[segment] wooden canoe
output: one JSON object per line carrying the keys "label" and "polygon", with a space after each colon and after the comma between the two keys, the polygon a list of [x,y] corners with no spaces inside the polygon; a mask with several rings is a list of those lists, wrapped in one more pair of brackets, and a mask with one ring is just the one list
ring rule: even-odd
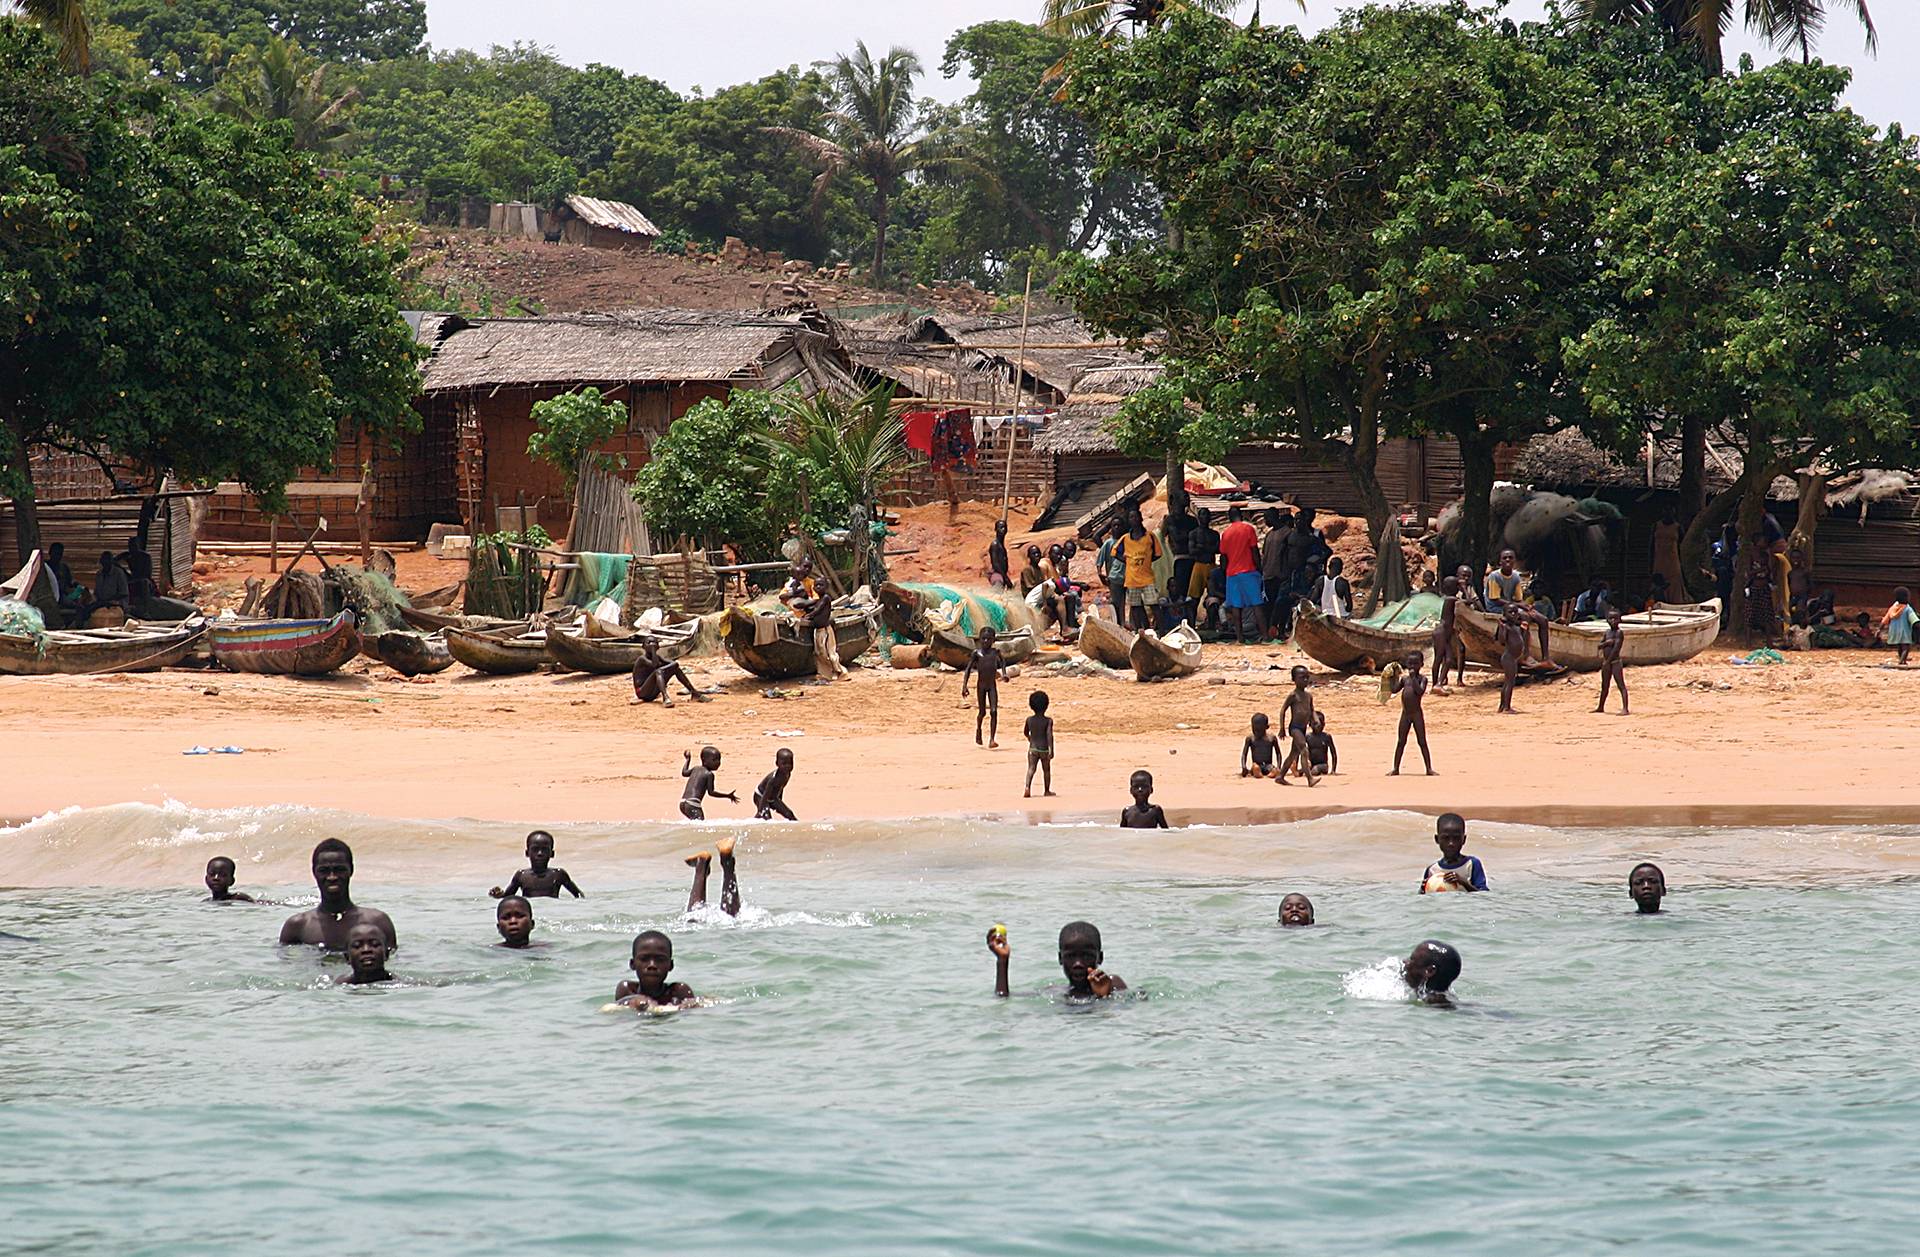
{"label": "wooden canoe", "polygon": [[407,677],[438,673],[452,666],[454,659],[446,644],[444,633],[424,633],[402,630],[391,630],[377,635],[375,645],[378,658]]}
{"label": "wooden canoe", "polygon": [[922,618],[928,606],[927,596],[924,586],[889,581],[881,586],[878,596],[883,624],[898,636],[909,642],[919,643],[925,639],[926,627]]}
{"label": "wooden canoe", "polygon": [[1082,654],[1108,667],[1118,669],[1131,667],[1130,653],[1136,634],[1118,623],[1088,614],[1083,617],[1078,643]]}
{"label": "wooden canoe", "polygon": [[133,625],[114,629],[57,631],[46,633],[44,641],[22,635],[0,634],[0,676],[88,675],[153,670],[177,664],[201,642],[208,629],[202,620],[153,626]]}
{"label": "wooden canoe", "polygon": [[481,616],[471,616],[450,612],[402,606],[399,614],[408,625],[423,632],[432,632],[448,628],[458,628],[488,632],[499,632],[509,629],[526,629],[530,621]]}
{"label": "wooden canoe", "polygon": [[[977,646],[977,640],[955,629],[936,629],[928,632],[926,642],[930,655],[935,661],[956,669],[965,669]],[[1020,663],[1031,657],[1037,649],[1036,636],[1031,628],[1024,627],[997,634],[995,645],[1005,663],[1010,665]]]}
{"label": "wooden canoe", "polygon": [[1433,629],[1438,621],[1443,601],[1438,595],[1423,593],[1386,605],[1372,615],[1362,618],[1329,617],[1311,603],[1301,603],[1294,619],[1294,643],[1316,662],[1343,672],[1358,671],[1372,672],[1412,651],[1431,651]]}
{"label": "wooden canoe", "polygon": [[[730,657],[746,671],[767,679],[786,679],[816,674],[811,633],[784,612],[759,617],[748,608],[736,606],[728,610],[723,629],[723,642]],[[873,628],[867,612],[856,608],[835,609],[833,623],[840,662],[850,664],[865,652],[872,643]],[[776,639],[763,644],[756,644],[756,618],[773,618],[776,621]]]}
{"label": "wooden canoe", "polygon": [[1188,675],[1198,670],[1201,659],[1201,641],[1196,631],[1184,621],[1162,637],[1149,628],[1136,635],[1129,652],[1129,658],[1138,679],[1143,681]]}
{"label": "wooden canoe", "polygon": [[453,658],[477,672],[489,675],[511,675],[535,671],[552,662],[547,630],[512,635],[450,627],[444,630],[446,645]]}
{"label": "wooden canoe", "polygon": [[[1624,638],[1621,659],[1630,668],[1683,662],[1711,647],[1720,630],[1721,603],[1716,599],[1696,604],[1658,604],[1653,610],[1622,615]],[[1600,641],[1608,626],[1602,620],[1550,625],[1549,642],[1554,663],[1576,671],[1594,671],[1600,668]],[[1469,660],[1498,668],[1502,654],[1495,641],[1496,616],[1460,605],[1455,621]],[[1530,623],[1527,628],[1530,643],[1537,645],[1537,631]]]}
{"label": "wooden canoe", "polygon": [[630,673],[644,653],[646,641],[650,638],[658,642],[658,655],[667,660],[677,659],[690,651],[698,625],[667,625],[638,630],[627,636],[597,636],[595,629],[581,635],[554,631],[549,634],[547,644],[554,661],[564,669],[600,675]]}
{"label": "wooden canoe", "polygon": [[330,619],[272,619],[214,622],[209,631],[215,663],[232,671],[276,675],[319,676],[336,670],[359,653],[361,644],[353,612],[346,609]]}

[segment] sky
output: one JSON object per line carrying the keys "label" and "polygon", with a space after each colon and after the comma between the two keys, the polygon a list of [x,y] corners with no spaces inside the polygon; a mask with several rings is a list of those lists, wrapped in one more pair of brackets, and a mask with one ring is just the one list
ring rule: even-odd
{"label": "sky", "polygon": [[[1002,18],[1035,20],[1042,0],[672,0],[428,0],[429,39],[436,48],[474,48],[524,41],[545,45],[564,61],[578,65],[596,61],[655,78],[685,93],[696,86],[711,90],[829,57],[863,39],[873,51],[900,44],[917,52],[928,71],[921,90],[936,99],[954,100],[969,90],[964,80],[944,80],[937,69],[949,34],[967,25]],[[1818,52],[1823,59],[1852,67],[1856,73],[1847,101],[1862,114],[1878,124],[1920,122],[1920,77],[1912,69],[1920,53],[1920,5],[1911,0],[1870,0],[1881,38],[1878,56],[1868,54],[1847,0],[1832,0],[1828,27]],[[1305,18],[1285,0],[1265,0],[1263,15],[1268,22],[1295,21],[1315,30],[1346,4],[1311,0]],[[1543,16],[1546,0],[1510,0],[1509,13],[1522,20]],[[1769,57],[1744,35],[1733,40],[1733,56],[1744,50]]]}

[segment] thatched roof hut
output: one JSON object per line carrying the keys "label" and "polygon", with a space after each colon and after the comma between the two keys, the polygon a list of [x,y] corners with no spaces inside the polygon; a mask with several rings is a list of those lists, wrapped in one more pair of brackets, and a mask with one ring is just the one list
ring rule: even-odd
{"label": "thatched roof hut", "polygon": [[1108,424],[1128,396],[1158,381],[1162,371],[1160,364],[1134,362],[1093,368],[1083,374],[1054,419],[1036,439],[1036,447],[1047,454],[1111,454],[1119,451]]}

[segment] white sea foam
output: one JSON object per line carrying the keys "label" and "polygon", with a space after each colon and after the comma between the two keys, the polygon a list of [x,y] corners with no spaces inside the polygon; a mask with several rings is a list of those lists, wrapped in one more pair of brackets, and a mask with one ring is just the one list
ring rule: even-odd
{"label": "white sea foam", "polygon": [[1388,957],[1364,968],[1348,972],[1341,977],[1342,992],[1350,998],[1376,1001],[1399,1002],[1411,1002],[1414,998],[1403,977],[1403,960],[1393,957]]}

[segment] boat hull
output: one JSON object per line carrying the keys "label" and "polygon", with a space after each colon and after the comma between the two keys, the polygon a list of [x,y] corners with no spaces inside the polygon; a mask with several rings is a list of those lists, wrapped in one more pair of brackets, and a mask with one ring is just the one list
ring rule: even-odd
{"label": "boat hull", "polygon": [[[547,645],[555,663],[568,670],[598,675],[630,674],[644,654],[648,632],[643,630],[629,637],[594,637],[561,633],[550,633]],[[669,660],[678,659],[690,650],[694,636],[691,630],[674,631],[663,627],[652,632],[660,657]]]}
{"label": "boat hull", "polygon": [[272,619],[211,626],[210,637],[215,663],[234,672],[272,675],[317,676],[336,671],[360,651],[361,643],[352,611],[344,611],[329,620],[300,620]]}
{"label": "boat hull", "polygon": [[1351,620],[1327,616],[1316,607],[1303,604],[1296,613],[1294,625],[1294,643],[1316,662],[1339,671],[1352,672],[1371,672],[1412,652],[1429,652],[1432,644],[1433,625],[1386,629],[1363,625]]}
{"label": "boat hull", "polygon": [[1082,654],[1110,668],[1123,669],[1131,667],[1130,652],[1137,634],[1116,623],[1090,615],[1083,618],[1078,643]]}
{"label": "boat hull", "polygon": [[1190,675],[1198,670],[1200,663],[1200,641],[1189,626],[1182,624],[1163,638],[1148,630],[1137,635],[1129,651],[1129,659],[1138,679],[1144,681]]}
{"label": "boat hull", "polygon": [[[723,639],[728,655],[747,672],[768,679],[787,679],[812,675],[817,672],[810,633],[806,638],[786,635],[796,631],[790,620],[782,626],[782,635],[771,642],[755,644],[755,614],[736,606],[727,615]],[[843,664],[850,664],[866,651],[872,642],[872,629],[865,613],[836,613],[834,621],[838,656]]]}
{"label": "boat hull", "polygon": [[58,631],[49,634],[44,652],[32,638],[0,634],[0,676],[88,675],[155,670],[179,663],[202,642],[207,630],[203,623],[181,625],[164,632],[149,633],[138,630]]}
{"label": "boat hull", "polygon": [[447,647],[453,658],[475,671],[488,675],[513,675],[536,671],[553,661],[546,635],[507,638],[476,630],[446,628],[445,633]]}
{"label": "boat hull", "polygon": [[[933,630],[927,634],[926,642],[930,656],[937,662],[956,669],[965,669],[976,648],[976,639],[955,630]],[[995,645],[1007,665],[1020,663],[1031,657],[1038,650],[1035,635],[1029,627],[997,635]]]}
{"label": "boat hull", "polygon": [[405,676],[431,675],[446,670],[455,662],[443,635],[399,630],[380,633],[374,642],[378,658]]}
{"label": "boat hull", "polygon": [[[1623,616],[1622,663],[1630,667],[1657,666],[1686,661],[1710,647],[1719,634],[1721,605],[1717,599],[1698,604],[1662,604],[1651,611]],[[1600,640],[1607,628],[1602,621],[1551,625],[1549,640],[1554,663],[1574,671],[1597,671],[1601,665]],[[1463,606],[1458,608],[1456,623],[1468,659],[1492,667],[1500,666],[1501,652],[1495,640],[1496,616]],[[1528,626],[1529,641],[1536,641],[1534,627]]]}

